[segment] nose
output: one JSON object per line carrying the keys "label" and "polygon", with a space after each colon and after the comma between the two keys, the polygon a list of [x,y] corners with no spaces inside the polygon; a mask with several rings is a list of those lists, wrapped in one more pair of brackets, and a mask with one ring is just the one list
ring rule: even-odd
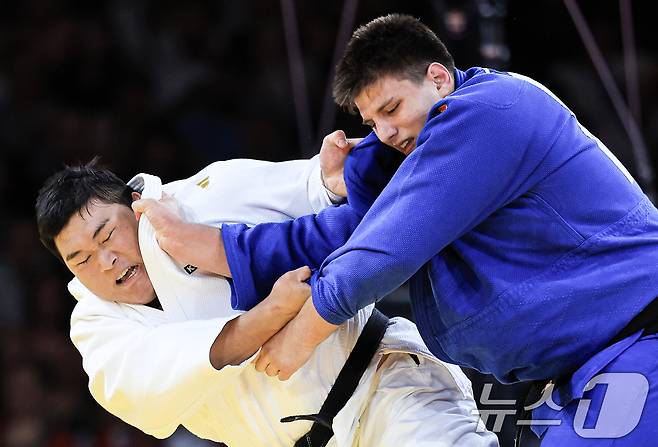
{"label": "nose", "polygon": [[102,271],[110,270],[117,261],[117,256],[113,251],[105,249],[106,250],[100,250],[98,257],[100,266]]}

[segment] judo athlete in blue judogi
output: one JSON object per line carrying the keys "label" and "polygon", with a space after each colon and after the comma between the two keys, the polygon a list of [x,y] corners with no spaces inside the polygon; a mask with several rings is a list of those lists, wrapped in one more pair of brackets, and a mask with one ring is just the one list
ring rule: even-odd
{"label": "judo athlete in blue judogi", "polygon": [[[263,346],[256,365],[279,371],[278,378],[285,379],[304,363],[317,344],[359,310],[409,281],[413,314],[427,347],[440,359],[492,374],[502,382],[539,381],[556,386],[549,400],[532,406],[533,430],[542,440],[542,446],[652,446],[658,438],[658,344],[656,334],[658,283],[658,212],[623,166],[598,139],[581,126],[572,112],[546,88],[527,77],[480,68],[458,71],[445,47],[427,27],[409,16],[388,15],[356,30],[338,67],[333,91],[338,105],[357,110],[374,132],[363,144],[387,144],[407,156],[373,204],[349,197],[350,206],[369,210],[345,245],[332,252],[312,278],[312,298],[289,324]],[[256,284],[276,268],[285,249],[276,248],[274,257],[250,254],[249,232],[231,239],[231,228],[223,227],[223,240],[232,261],[253,272]],[[292,232],[273,226],[250,229],[275,245],[296,253],[311,237],[318,220],[297,221],[310,230],[299,239]],[[253,291],[236,291],[235,304],[243,309],[253,306]],[[345,170],[349,187],[349,162]]]}

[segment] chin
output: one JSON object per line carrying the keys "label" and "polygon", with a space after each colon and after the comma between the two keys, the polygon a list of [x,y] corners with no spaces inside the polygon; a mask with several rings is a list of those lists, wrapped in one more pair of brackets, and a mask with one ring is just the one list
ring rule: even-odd
{"label": "chin", "polygon": [[138,304],[146,305],[153,301],[156,297],[156,295],[152,288],[151,290],[144,293],[145,294],[140,294],[140,297],[134,301]]}
{"label": "chin", "polygon": [[153,296],[152,298],[146,299],[139,303],[141,305],[148,305],[155,300],[155,296]]}
{"label": "chin", "polygon": [[[132,294],[135,301],[132,302],[139,304],[147,304],[151,302],[156,296],[154,288],[147,275],[140,275],[140,277],[136,278],[139,281],[131,285],[134,290]],[[141,265],[140,273],[145,273],[143,265]]]}
{"label": "chin", "polygon": [[115,300],[122,303],[129,304],[144,305],[149,303],[155,299],[155,293],[153,289],[144,287],[139,289],[141,290],[132,293],[120,295],[119,294],[120,298]]}

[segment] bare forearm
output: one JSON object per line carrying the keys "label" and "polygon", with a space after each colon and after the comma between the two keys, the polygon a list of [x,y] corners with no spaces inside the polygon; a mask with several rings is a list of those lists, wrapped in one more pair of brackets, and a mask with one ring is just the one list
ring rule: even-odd
{"label": "bare forearm", "polygon": [[306,363],[318,345],[336,330],[339,326],[325,322],[315,309],[312,300],[308,299],[296,317],[291,321],[278,333],[274,336],[264,345],[255,361],[256,370],[272,376],[276,375],[281,380],[286,380],[302,366]]}
{"label": "bare forearm", "polygon": [[226,324],[212,345],[210,353],[210,362],[218,370],[227,365],[237,365],[251,356],[268,340],[282,328],[294,317],[295,313],[281,308],[266,299],[250,310]]}
{"label": "bare forearm", "polygon": [[300,311],[295,317],[291,323],[291,330],[309,345],[317,346],[334,332],[339,326],[326,322],[319,314],[315,308],[312,299],[308,299]]}
{"label": "bare forearm", "polygon": [[166,196],[159,200],[146,198],[134,201],[132,207],[138,220],[142,214],[148,218],[156,233],[156,239],[160,247],[178,262],[194,266],[201,270],[231,278],[220,229],[211,226],[185,221],[182,217],[176,201],[172,196]]}
{"label": "bare forearm", "polygon": [[175,235],[160,242],[162,249],[179,262],[190,264],[204,271],[228,277],[232,277],[227,260],[220,229],[206,225],[186,222],[179,225]]}

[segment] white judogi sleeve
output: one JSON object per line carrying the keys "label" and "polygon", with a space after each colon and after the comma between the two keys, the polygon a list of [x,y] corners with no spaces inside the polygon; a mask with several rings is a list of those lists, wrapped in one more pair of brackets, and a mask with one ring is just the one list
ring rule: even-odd
{"label": "white judogi sleeve", "polygon": [[309,160],[309,165],[307,187],[309,202],[311,205],[314,213],[317,213],[328,206],[339,203],[344,199],[325,188],[322,178],[318,154]]}
{"label": "white judogi sleeve", "polygon": [[[278,222],[317,212],[333,204],[332,199],[322,184],[319,163],[319,155],[309,160],[296,160],[277,163],[250,159],[240,159],[216,162],[211,164],[190,178],[163,185],[163,191],[176,197],[181,205],[187,220],[218,226],[224,223],[239,223],[251,226],[264,222]],[[140,174],[131,180],[131,184],[144,174]]]}
{"label": "white judogi sleeve", "polygon": [[[94,296],[74,280],[69,286],[70,291],[79,299],[71,318],[71,338],[83,359],[83,367],[89,378],[89,389],[95,400],[111,413],[148,434],[161,438],[169,437],[188,416],[193,416],[205,399],[230,382],[232,374],[238,374],[238,367],[227,367],[219,371],[213,368],[209,359],[210,347],[223,326],[229,319],[221,318],[152,325],[153,317],[142,320],[138,314],[129,315],[133,308],[104,301]],[[217,380],[219,375],[223,375],[222,380]]]}

